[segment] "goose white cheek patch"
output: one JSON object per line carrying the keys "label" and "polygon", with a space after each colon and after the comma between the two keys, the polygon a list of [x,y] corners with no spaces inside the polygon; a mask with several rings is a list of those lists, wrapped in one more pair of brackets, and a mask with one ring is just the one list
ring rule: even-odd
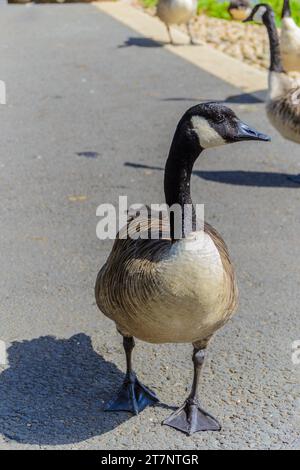
{"label": "goose white cheek patch", "polygon": [[201,147],[204,149],[212,147],[215,147],[226,144],[226,142],[219,134],[215,129],[213,129],[205,118],[198,116],[193,116],[191,120],[195,131],[197,133]]}
{"label": "goose white cheek patch", "polygon": [[267,10],[265,6],[261,6],[256,12],[253,18],[254,21],[260,23],[264,22],[263,21],[262,17],[266,12]]}

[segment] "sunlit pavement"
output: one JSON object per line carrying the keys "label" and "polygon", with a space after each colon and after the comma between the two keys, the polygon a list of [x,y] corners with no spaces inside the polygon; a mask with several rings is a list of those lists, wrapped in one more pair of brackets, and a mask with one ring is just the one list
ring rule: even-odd
{"label": "sunlit pavement", "polygon": [[[6,84],[7,105],[0,105],[1,121],[0,178],[1,227],[0,340],[6,343],[8,363],[0,369],[0,446],[5,449],[47,447],[104,449],[295,448],[299,433],[299,366],[292,363],[292,343],[299,339],[299,218],[300,187],[288,177],[300,173],[299,147],[282,140],[268,124],[262,103],[144,39],[90,5],[1,6],[0,24],[1,78]],[[93,293],[95,277],[110,249],[112,241],[101,241],[96,238],[96,207],[103,202],[117,203],[119,195],[128,195],[129,202],[163,202],[163,167],[174,129],[183,112],[201,99],[225,100],[244,120],[273,137],[272,143],[242,143],[206,152],[198,163],[191,183],[195,202],[205,202],[206,218],[224,235],[236,264],[241,296],[238,314],[216,337],[211,345],[201,387],[202,404],[223,424],[222,432],[197,434],[189,438],[159,423],[172,411],[164,407],[148,408],[137,417],[103,413],[103,403],[112,396],[123,379],[124,363],[121,341],[113,324],[96,309]],[[141,380],[155,391],[164,404],[180,405],[186,396],[192,373],[190,345],[170,345],[156,346],[137,342],[134,358],[136,370]]]}

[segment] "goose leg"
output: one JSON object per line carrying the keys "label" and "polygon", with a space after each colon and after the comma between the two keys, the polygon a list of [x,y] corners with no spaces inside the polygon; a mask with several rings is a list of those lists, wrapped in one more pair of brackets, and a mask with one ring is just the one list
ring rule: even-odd
{"label": "goose leg", "polygon": [[190,44],[192,45],[196,45],[196,41],[195,41],[191,32],[190,22],[189,21],[186,25],[187,30],[189,38],[190,38]]}
{"label": "goose leg", "polygon": [[131,358],[133,349],[135,345],[134,338],[123,336],[123,344],[126,356],[126,360],[127,368],[125,378],[123,384],[118,393],[116,398],[110,401],[105,408],[105,411],[129,411],[136,415],[149,405],[152,405],[159,401],[155,394],[139,382],[134,371],[133,372]]}
{"label": "goose leg", "polygon": [[170,426],[183,432],[189,435],[199,431],[219,431],[221,428],[220,424],[208,413],[201,408],[198,401],[197,394],[198,384],[201,371],[205,357],[205,349],[198,349],[194,347],[193,357],[194,369],[194,375],[192,387],[190,394],[184,404],[162,423],[169,426]]}
{"label": "goose leg", "polygon": [[166,25],[167,31],[168,32],[169,40],[171,44],[174,44],[174,42],[171,34],[170,27],[167,23]]}

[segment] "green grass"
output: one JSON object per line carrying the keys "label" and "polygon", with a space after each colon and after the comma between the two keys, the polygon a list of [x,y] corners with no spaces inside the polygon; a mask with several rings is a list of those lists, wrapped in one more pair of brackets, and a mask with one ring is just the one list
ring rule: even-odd
{"label": "green grass", "polygon": [[158,2],[158,0],[140,0],[141,3],[147,8],[147,7],[151,7],[155,6]]}
{"label": "green grass", "polygon": [[198,12],[199,14],[204,13],[208,16],[224,19],[230,20],[230,16],[227,10],[230,2],[228,1],[220,2],[216,0],[199,0],[198,5]]}
{"label": "green grass", "polygon": [[[209,16],[219,18],[230,20],[230,16],[227,11],[229,1],[207,0],[199,0],[198,9],[198,13],[204,13]],[[283,0],[270,0],[265,3],[269,3],[273,8],[275,12],[278,25],[280,25],[280,20]],[[300,27],[300,0],[290,0],[292,10],[293,18]],[[158,0],[140,0],[142,4],[146,7],[152,7],[156,5]]]}
{"label": "green grass", "polygon": [[[293,18],[298,25],[300,26],[300,1],[298,0],[290,0],[291,10],[292,8],[292,14]],[[283,0],[270,0],[265,3],[269,3],[273,8],[275,12],[277,21],[279,25],[280,23]]]}

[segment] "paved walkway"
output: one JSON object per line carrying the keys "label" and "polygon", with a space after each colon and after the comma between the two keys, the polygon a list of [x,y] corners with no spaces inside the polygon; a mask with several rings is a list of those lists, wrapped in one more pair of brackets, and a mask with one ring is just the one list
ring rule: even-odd
{"label": "paved walkway", "polygon": [[[32,7],[12,6],[2,7],[0,17],[1,79],[7,84],[7,106],[0,105],[1,121],[0,181],[1,227],[0,338],[7,343],[9,364],[0,375],[0,447],[5,449],[46,447],[104,449],[121,448],[171,449],[238,448],[295,448],[299,433],[296,399],[299,395],[299,366],[293,366],[291,359],[292,341],[299,339],[299,214],[300,188],[287,177],[300,172],[299,147],[284,141],[270,127],[265,116],[263,103],[148,40],[91,5],[42,5]],[[241,294],[239,313],[216,337],[211,346],[201,388],[202,402],[223,424],[223,432],[199,434],[189,438],[159,424],[171,411],[162,407],[147,409],[137,417],[102,413],[103,404],[116,390],[123,378],[124,360],[120,339],[112,323],[99,313],[94,303],[93,288],[96,273],[109,251],[112,242],[100,242],[96,237],[96,207],[103,202],[117,202],[119,194],[127,194],[130,202],[163,202],[162,180],[164,163],[175,125],[186,108],[202,99],[225,100],[242,118],[273,137],[272,144],[238,144],[210,151],[198,163],[192,182],[194,201],[206,203],[206,218],[221,231],[227,241],[236,264]],[[141,380],[155,390],[163,403],[180,405],[186,395],[191,379],[191,347],[187,345],[154,346],[138,342],[135,352],[135,366]]]}

